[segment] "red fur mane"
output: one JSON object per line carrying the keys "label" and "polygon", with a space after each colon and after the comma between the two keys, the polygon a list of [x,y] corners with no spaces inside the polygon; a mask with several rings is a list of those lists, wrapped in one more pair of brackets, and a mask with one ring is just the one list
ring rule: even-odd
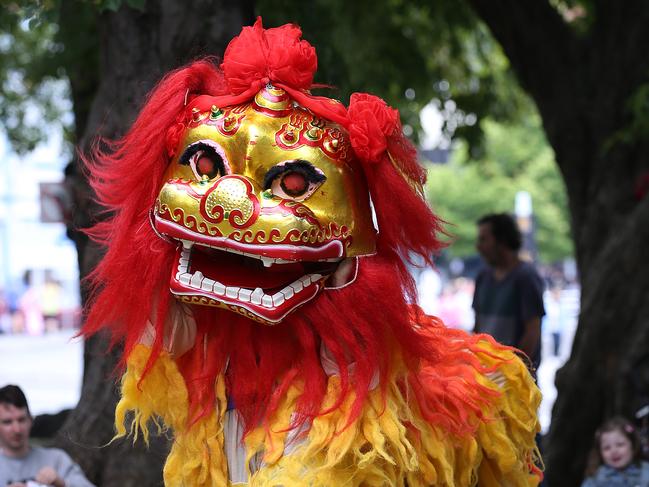
{"label": "red fur mane", "polygon": [[[402,385],[414,389],[423,417],[458,433],[473,429],[471,418],[479,415],[486,390],[477,384],[474,370],[480,367],[470,348],[477,340],[445,328],[436,318],[427,317],[407,302],[414,300],[414,283],[403,261],[415,253],[428,262],[440,246],[436,236],[441,224],[405,178],[420,184],[426,179],[423,169],[417,164],[414,149],[399,132],[387,142],[394,164],[386,156],[378,163],[364,168],[379,224],[378,255],[361,259],[356,283],[339,290],[328,290],[274,327],[266,327],[228,311],[200,306],[192,307],[197,325],[196,345],[177,360],[189,390],[193,420],[214,408],[214,378],[227,367],[227,389],[248,429],[269,421],[287,387],[299,380],[304,386],[298,405],[298,423],[321,413],[321,404],[326,388],[326,377],[319,357],[323,343],[338,363],[342,385],[341,399],[352,390],[357,394],[350,421],[360,413],[374,375],[378,373],[384,387],[396,353],[402,355],[410,372]],[[85,160],[98,201],[110,212],[108,218],[91,229],[90,236],[107,247],[106,255],[89,277],[93,293],[83,333],[88,336],[106,328],[111,331],[112,344],[124,343],[126,358],[142,335],[152,315],[156,334],[149,367],[161,352],[164,323],[172,297],[167,285],[175,247],[157,236],[149,223],[149,214],[184,126],[185,98],[204,94],[220,96],[228,93],[221,71],[208,61],[199,61],[166,76],[152,93],[134,124],[124,138],[108,144],[108,151],[96,150]]]}

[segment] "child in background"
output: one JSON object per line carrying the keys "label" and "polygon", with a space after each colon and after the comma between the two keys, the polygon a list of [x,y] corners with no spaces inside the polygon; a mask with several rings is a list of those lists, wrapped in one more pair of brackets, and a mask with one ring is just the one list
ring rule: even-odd
{"label": "child in background", "polygon": [[595,473],[583,482],[582,487],[649,487],[649,463],[641,461],[639,439],[634,426],[627,419],[620,417],[615,417],[606,422],[596,431],[594,449],[597,456],[597,467]]}

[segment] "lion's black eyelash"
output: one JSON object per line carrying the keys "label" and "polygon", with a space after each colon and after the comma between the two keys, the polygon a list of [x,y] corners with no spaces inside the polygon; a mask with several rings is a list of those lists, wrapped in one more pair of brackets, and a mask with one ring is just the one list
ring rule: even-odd
{"label": "lion's black eyelash", "polygon": [[296,171],[302,173],[308,182],[314,184],[320,184],[326,180],[326,176],[320,172],[310,163],[304,160],[296,160],[273,166],[266,174],[264,178],[264,189],[266,190],[270,188],[274,180],[281,174],[291,171]]}
{"label": "lion's black eyelash", "polygon": [[201,179],[201,175],[197,172],[197,168],[192,163],[195,156],[200,153],[204,156],[206,156],[211,159],[214,163],[215,174],[223,176],[229,172],[229,166],[224,160],[224,155],[216,148],[209,143],[201,142],[197,142],[186,148],[186,149],[180,157],[178,162],[182,165],[187,165],[191,167],[197,178]]}
{"label": "lion's black eyelash", "polygon": [[201,151],[210,156],[213,156],[215,161],[221,161],[222,165],[222,159],[221,155],[217,153],[214,147],[202,142],[198,142],[188,147],[183,153],[179,159],[179,163],[185,165],[189,165],[191,161],[192,156],[198,152]]}

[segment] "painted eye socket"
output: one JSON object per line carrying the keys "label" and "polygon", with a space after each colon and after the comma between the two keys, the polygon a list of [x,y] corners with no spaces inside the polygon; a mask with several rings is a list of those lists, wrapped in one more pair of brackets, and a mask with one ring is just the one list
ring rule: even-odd
{"label": "painted eye socket", "polygon": [[190,160],[190,165],[199,178],[208,177],[206,178],[211,179],[219,175],[219,161],[216,161],[213,155],[209,155],[202,151],[198,151]]}
{"label": "painted eye socket", "polygon": [[180,164],[186,165],[190,166],[197,180],[202,181],[214,179],[229,173],[229,165],[223,149],[217,144],[210,140],[204,140],[193,143],[188,147],[181,156],[179,160]]}
{"label": "painted eye socket", "polygon": [[299,201],[307,199],[326,179],[324,173],[307,161],[301,160],[294,160],[281,162],[269,170],[264,179],[264,189],[271,191],[273,195],[284,199]]}

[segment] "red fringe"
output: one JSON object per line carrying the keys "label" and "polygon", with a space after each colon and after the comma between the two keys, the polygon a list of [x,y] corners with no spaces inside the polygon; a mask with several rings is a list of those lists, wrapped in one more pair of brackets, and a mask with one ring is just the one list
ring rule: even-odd
{"label": "red fringe", "polygon": [[87,337],[106,327],[113,331],[111,346],[123,340],[125,344],[125,357],[129,354],[141,335],[156,303],[158,320],[153,324],[158,332],[154,349],[159,351],[169,295],[167,285],[175,248],[155,235],[149,223],[149,213],[159,192],[164,172],[169,162],[168,145],[173,142],[178,143],[177,126],[182,125],[184,130],[185,100],[187,94],[197,93],[222,94],[226,89],[221,72],[208,60],[202,60],[168,74],[150,95],[139,116],[127,134],[117,142],[99,140],[89,157],[83,157],[90,183],[95,192],[97,201],[106,211],[105,219],[86,231],[91,238],[107,248],[106,254],[88,278],[91,294],[89,309],[83,331]]}

